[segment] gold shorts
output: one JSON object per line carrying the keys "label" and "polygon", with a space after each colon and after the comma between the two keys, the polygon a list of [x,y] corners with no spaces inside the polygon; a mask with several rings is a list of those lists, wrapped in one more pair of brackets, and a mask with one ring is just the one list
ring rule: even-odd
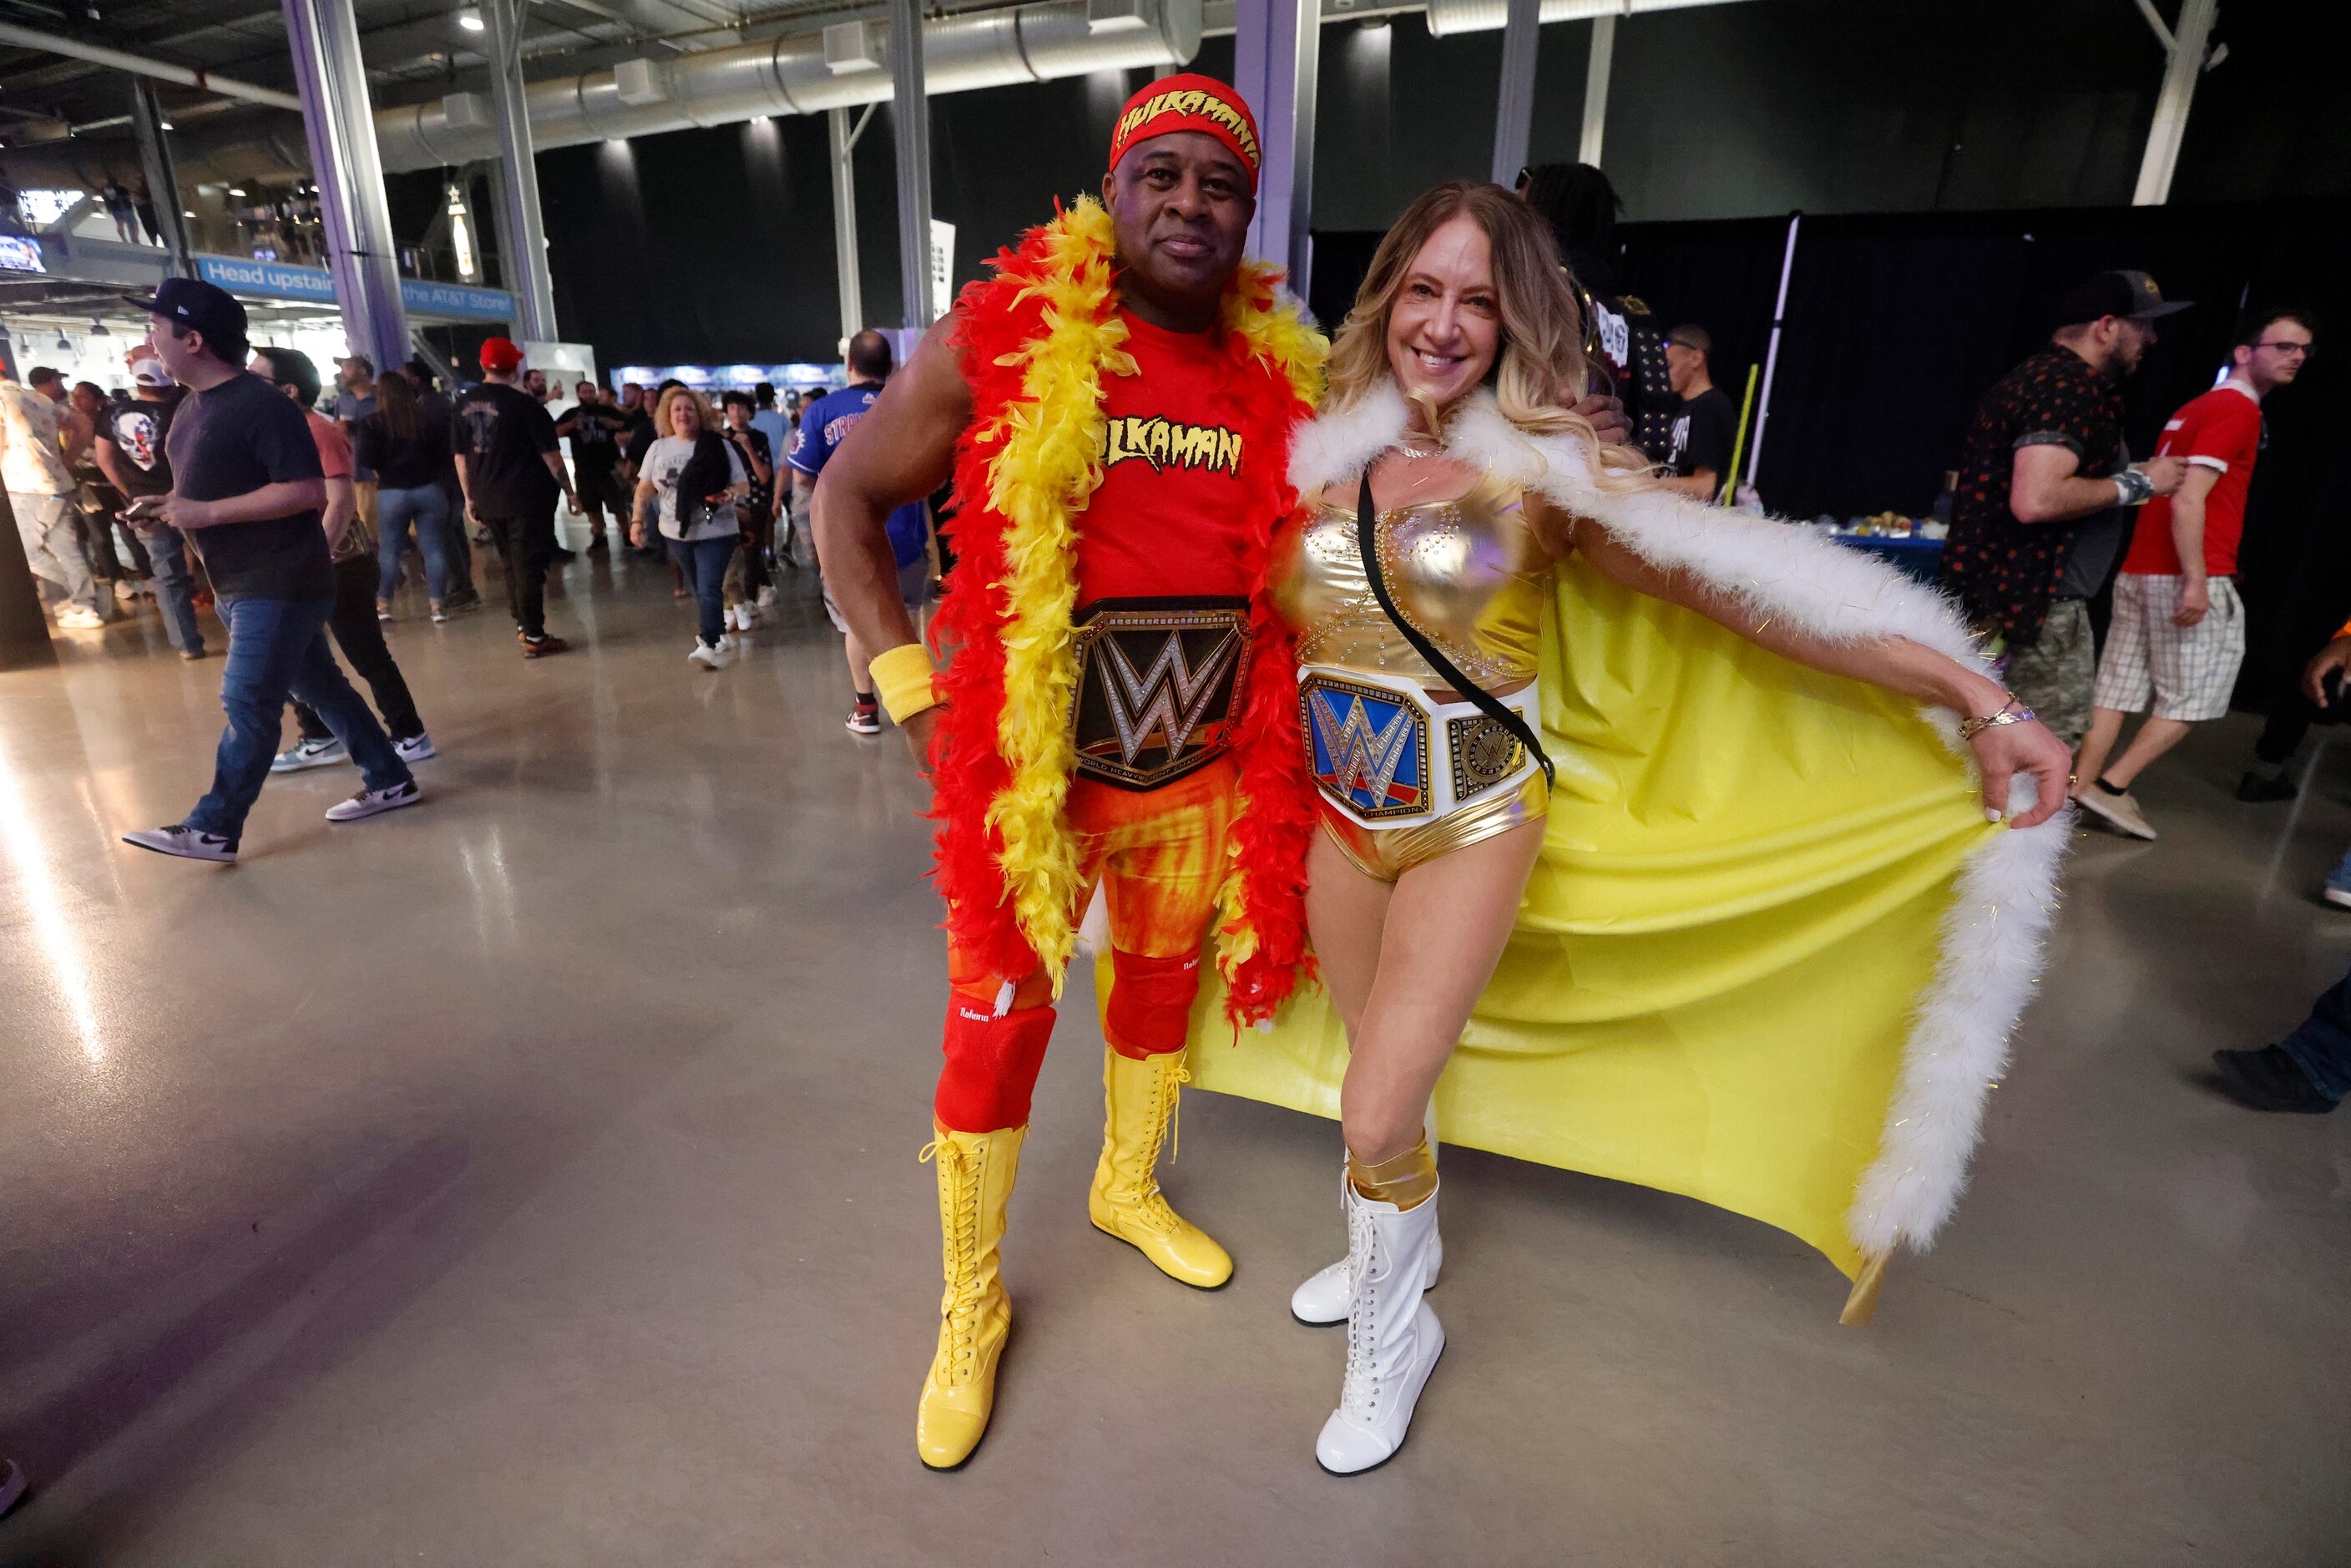
{"label": "gold shorts", "polygon": [[1540,768],[1531,768],[1516,786],[1469,801],[1436,821],[1413,826],[1383,828],[1364,826],[1322,800],[1318,805],[1322,830],[1350,862],[1369,877],[1394,883],[1407,871],[1529,822],[1541,821],[1548,813],[1548,786]]}

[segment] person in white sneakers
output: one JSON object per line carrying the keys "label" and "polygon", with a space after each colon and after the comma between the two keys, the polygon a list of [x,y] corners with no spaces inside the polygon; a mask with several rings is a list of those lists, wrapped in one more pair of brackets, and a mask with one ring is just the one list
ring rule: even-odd
{"label": "person in white sneakers", "polygon": [[642,548],[649,537],[648,520],[653,520],[698,603],[698,635],[688,662],[714,671],[731,664],[737,647],[724,610],[724,585],[729,561],[738,548],[741,531],[737,503],[748,493],[750,477],[738,449],[718,434],[718,421],[697,392],[679,385],[664,393],[655,414],[661,434],[644,452],[635,495],[632,540]]}
{"label": "person in white sneakers", "polygon": [[[2232,348],[2230,371],[2218,386],[2183,405],[2166,425],[2157,456],[2184,461],[2188,471],[2175,497],[2158,498],[2144,508],[2114,591],[2113,616],[2095,683],[2092,724],[2080,749],[2074,798],[2080,805],[2126,836],[2150,841],[2158,836],[2130,790],[2138,777],[2200,722],[2225,716],[2246,650],[2244,611],[2234,587],[2249,486],[2263,440],[2262,402],[2273,389],[2292,382],[2308,360],[2314,333],[2300,311],[2274,310],[2252,317]],[[2150,713],[2120,757],[2108,763],[2129,712]]]}
{"label": "person in white sneakers", "polygon": [[321,514],[328,497],[320,458],[301,409],[244,365],[248,350],[245,307],[224,290],[198,280],[165,278],[152,299],[131,297],[151,312],[150,343],[175,381],[189,390],[166,438],[175,489],[130,517],[135,525],[151,518],[184,532],[207,569],[229,639],[220,693],[228,721],[218,748],[213,787],[180,823],[124,834],[131,845],[183,858],[234,862],[244,822],[269,772],[288,695],[299,696],[318,713],[362,768],[362,789],[325,813],[330,821],[350,821],[414,804],[421,797],[408,767],[333,659],[324,632],[336,598],[334,574]]}

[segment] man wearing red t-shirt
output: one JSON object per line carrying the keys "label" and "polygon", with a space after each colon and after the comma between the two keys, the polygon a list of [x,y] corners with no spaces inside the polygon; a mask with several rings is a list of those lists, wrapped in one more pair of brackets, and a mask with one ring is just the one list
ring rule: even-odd
{"label": "man wearing red t-shirt", "polygon": [[[2242,608],[2233,585],[2249,486],[2262,437],[2260,404],[2270,391],[2294,380],[2312,348],[2313,331],[2304,316],[2288,310],[2259,318],[2232,349],[2231,371],[2217,387],[2188,403],[2167,423],[2158,455],[2184,460],[2188,472],[2176,497],[2154,500],[2144,509],[2115,591],[2113,618],[2095,687],[2094,721],[2078,759],[2076,798],[2084,807],[2130,836],[2152,841],[2157,835],[2128,790],[2134,779],[2199,722],[2223,716],[2246,648]],[[2127,713],[2146,710],[2151,714],[2115,766],[2105,767]]]}

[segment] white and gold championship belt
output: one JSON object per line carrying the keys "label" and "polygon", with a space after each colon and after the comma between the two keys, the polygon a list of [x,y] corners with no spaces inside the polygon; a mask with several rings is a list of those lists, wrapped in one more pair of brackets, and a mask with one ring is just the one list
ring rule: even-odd
{"label": "white and gold championship belt", "polygon": [[1245,597],[1182,597],[1098,600],[1081,615],[1076,638],[1080,680],[1070,716],[1079,774],[1137,792],[1155,789],[1189,775],[1227,752],[1250,654],[1249,602]]}
{"label": "white and gold championship belt", "polygon": [[[1506,784],[1517,783],[1536,764],[1516,737],[1470,702],[1435,702],[1418,684],[1394,676],[1308,664],[1299,671],[1301,719],[1310,769],[1324,799],[1359,824],[1370,828],[1415,826],[1431,822]],[[1534,726],[1540,725],[1538,687],[1532,685],[1499,700]]]}

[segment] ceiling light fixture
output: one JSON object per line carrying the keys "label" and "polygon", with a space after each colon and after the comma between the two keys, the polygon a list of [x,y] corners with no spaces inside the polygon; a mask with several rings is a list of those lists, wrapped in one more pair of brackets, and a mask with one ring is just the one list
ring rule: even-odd
{"label": "ceiling light fixture", "polygon": [[486,30],[486,23],[477,10],[467,9],[461,11],[457,14],[458,26],[465,30],[477,33]]}
{"label": "ceiling light fixture", "polygon": [[71,342],[61,327],[56,347],[62,352],[69,352],[72,348]]}
{"label": "ceiling light fixture", "polygon": [[167,120],[162,120],[158,122],[161,130],[166,131],[171,131],[174,130],[173,124]]}
{"label": "ceiling light fixture", "polygon": [[110,330],[104,326],[102,321],[94,318],[89,336],[104,338],[111,336]]}
{"label": "ceiling light fixture", "polygon": [[233,197],[242,198],[246,196],[246,191],[242,187],[229,186],[226,193]]}

